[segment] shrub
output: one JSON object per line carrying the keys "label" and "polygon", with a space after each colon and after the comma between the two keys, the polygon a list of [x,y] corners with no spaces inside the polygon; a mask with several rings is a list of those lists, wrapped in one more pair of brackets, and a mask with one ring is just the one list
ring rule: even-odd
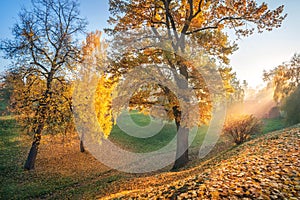
{"label": "shrub", "polygon": [[299,123],[300,123],[300,86],[298,86],[298,87],[291,95],[287,97],[282,107],[282,109],[285,113],[286,120],[288,125],[293,125]]}
{"label": "shrub", "polygon": [[262,132],[262,121],[252,115],[242,115],[237,117],[228,119],[225,124],[223,130],[223,134],[231,136],[236,144],[238,145],[244,142],[249,139],[251,135],[254,135]]}

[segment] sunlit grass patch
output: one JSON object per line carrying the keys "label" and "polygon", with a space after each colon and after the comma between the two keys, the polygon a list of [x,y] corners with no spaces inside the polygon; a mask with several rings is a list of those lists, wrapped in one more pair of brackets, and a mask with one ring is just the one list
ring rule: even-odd
{"label": "sunlit grass patch", "polygon": [[[112,141],[117,145],[124,149],[129,151],[142,153],[151,152],[158,150],[169,144],[173,139],[176,146],[176,137],[177,131],[175,123],[166,121],[162,122],[160,120],[154,119],[147,115],[134,111],[129,113],[131,115],[121,115],[121,119],[119,118],[123,125],[127,125],[128,127],[134,125],[138,128],[134,129],[139,131],[139,133],[135,133],[136,137],[131,135],[131,133],[127,132],[118,126],[118,124],[114,126],[109,138]],[[207,126],[202,126],[204,127],[194,128],[193,131],[194,137],[192,141],[191,147],[196,147],[201,145],[205,137],[207,130]],[[148,128],[144,127],[150,124],[151,122],[153,126],[162,126],[162,129],[157,133],[152,136],[148,137],[139,137],[139,135],[147,135],[147,131],[152,131]]]}
{"label": "sunlit grass patch", "polygon": [[264,122],[263,129],[263,133],[268,133],[273,131],[280,130],[286,127],[285,123],[284,118],[275,118],[271,119],[263,119],[263,124]]}

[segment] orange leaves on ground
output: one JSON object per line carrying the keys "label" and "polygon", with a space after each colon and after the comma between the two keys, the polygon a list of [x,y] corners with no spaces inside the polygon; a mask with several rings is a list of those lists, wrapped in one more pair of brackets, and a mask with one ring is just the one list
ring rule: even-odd
{"label": "orange leaves on ground", "polygon": [[118,196],[119,198],[124,199],[132,198],[136,199],[229,199],[300,199],[300,162],[299,158],[300,154],[299,148],[300,142],[300,128],[294,128],[288,130],[276,132],[262,138],[257,139],[247,143],[228,153],[233,154],[229,159],[217,162],[209,168],[205,169],[202,173],[194,174],[184,180],[180,180],[168,185],[163,185],[153,188],[145,189],[138,192],[137,191],[129,192],[125,195]]}

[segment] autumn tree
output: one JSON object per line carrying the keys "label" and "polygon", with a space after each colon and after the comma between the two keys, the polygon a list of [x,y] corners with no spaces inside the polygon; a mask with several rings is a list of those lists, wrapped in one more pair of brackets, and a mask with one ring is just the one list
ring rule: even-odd
{"label": "autumn tree", "polygon": [[[34,74],[30,74],[25,77],[24,78],[24,74],[19,71],[11,71],[6,74],[5,78],[5,82],[9,88],[8,88],[10,95],[10,104],[9,111],[15,114],[18,122],[27,134],[31,134],[34,130],[41,115],[37,115],[38,110],[38,101],[42,98],[41,93],[47,82]],[[64,134],[73,130],[72,110],[71,106],[72,102],[71,101],[73,86],[71,82],[62,77],[59,78],[61,79],[53,81],[52,99],[48,99],[47,103],[50,108],[47,114],[46,121],[46,125],[43,130],[44,134],[57,134],[61,133]]]}
{"label": "autumn tree", "polygon": [[[230,105],[233,105],[238,103],[242,103],[244,102],[245,94],[245,90],[243,85],[237,77],[237,76],[236,72],[231,72],[232,75],[230,79],[230,83],[233,88],[233,91],[229,97],[228,103],[230,107]],[[245,81],[244,79],[244,83],[246,83]]]}
{"label": "autumn tree", "polygon": [[[127,72],[143,63],[165,63],[168,69],[163,71],[164,77],[174,81],[180,89],[195,88],[201,109],[201,112],[204,118],[197,118],[202,122],[207,121],[210,116],[210,99],[202,77],[196,71],[193,64],[180,58],[179,54],[189,54],[191,59],[197,57],[201,57],[200,52],[204,51],[222,62],[229,63],[228,57],[236,48],[235,44],[229,42],[225,31],[232,28],[238,36],[247,36],[253,33],[256,28],[260,32],[267,30],[269,31],[280,26],[285,17],[283,14],[283,5],[273,10],[268,9],[267,3],[258,4],[255,0],[222,1],[184,0],[180,1],[168,0],[140,0],[136,1],[124,0],[110,0],[110,10],[111,16],[109,21],[113,28],[107,31],[117,40],[117,45],[122,45],[121,41],[126,43],[136,41],[146,42],[147,39],[151,39],[169,48],[168,52],[160,51],[149,46],[145,45],[140,50],[137,45],[135,49],[131,47],[118,62],[112,71],[118,74]],[[179,168],[186,164],[188,160],[188,143],[189,127],[184,125],[181,120],[182,108],[180,108],[178,100],[169,89],[158,84],[154,88],[160,88],[161,92],[160,95],[164,95],[168,100],[171,114],[175,120],[178,129],[177,140],[177,154],[174,168]],[[134,30],[138,29],[143,30],[151,30],[148,37],[139,38]],[[121,37],[123,32],[132,32],[131,37]],[[193,49],[187,48],[193,44]],[[146,105],[147,102],[139,102]]]}
{"label": "autumn tree", "polygon": [[269,71],[264,71],[264,81],[268,82],[269,87],[274,87],[274,92],[273,97],[276,102],[281,108],[281,110],[285,112],[285,116],[288,124],[294,124],[299,122],[299,101],[298,96],[299,98],[300,76],[300,54],[294,54],[290,61],[284,63],[273,69]]}
{"label": "autumn tree", "polygon": [[113,118],[111,106],[112,102],[112,93],[117,80],[109,76],[107,69],[106,52],[107,44],[101,38],[102,33],[99,30],[88,34],[82,46],[82,59],[78,68],[78,72],[76,75],[73,97],[73,106],[76,120],[77,130],[79,130],[81,141],[81,151],[84,151],[84,142],[86,133],[92,136],[93,139],[99,142],[104,138],[108,138],[113,126]]}
{"label": "autumn tree", "polygon": [[291,59],[290,61],[284,63],[273,69],[269,71],[264,71],[264,81],[268,82],[269,85],[274,87],[274,94],[273,96],[275,101],[280,105],[284,99],[294,92],[299,85],[300,83],[300,54],[295,54]]}
{"label": "autumn tree", "polygon": [[32,0],[32,10],[23,9],[19,14],[19,20],[12,29],[13,39],[1,41],[1,48],[5,53],[7,58],[13,59],[12,68],[21,80],[15,88],[16,92],[14,98],[16,112],[26,116],[21,119],[33,134],[33,142],[26,162],[24,168],[30,170],[34,168],[36,158],[39,146],[41,140],[42,132],[46,131],[53,132],[52,124],[54,124],[61,128],[66,128],[60,124],[66,118],[70,119],[70,111],[71,107],[68,104],[70,100],[70,95],[66,95],[70,90],[70,85],[67,77],[75,68],[77,63],[80,59],[80,50],[77,40],[74,38],[85,29],[87,22],[79,17],[78,1],[74,0]]}
{"label": "autumn tree", "polygon": [[300,86],[298,86],[283,102],[282,109],[285,113],[285,115],[286,121],[288,125],[293,125],[299,123],[300,123],[300,100],[299,102],[300,94]]}

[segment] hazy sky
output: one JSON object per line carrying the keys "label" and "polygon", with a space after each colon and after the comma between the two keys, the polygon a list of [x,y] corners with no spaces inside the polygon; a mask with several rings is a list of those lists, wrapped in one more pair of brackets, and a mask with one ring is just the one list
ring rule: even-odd
{"label": "hazy sky", "polygon": [[[256,87],[262,83],[262,73],[263,69],[270,69],[275,67],[285,61],[288,61],[292,56],[296,52],[300,53],[300,11],[300,0],[266,0],[270,7],[273,8],[283,4],[285,5],[285,12],[289,14],[282,27],[271,32],[265,32],[261,34],[256,34],[238,41],[239,49],[231,57],[231,64],[241,80],[247,80],[252,87]],[[108,0],[80,0],[81,8],[81,15],[89,20],[88,30],[92,31],[97,29],[100,30],[107,26],[106,21],[108,18]],[[18,13],[22,6],[30,5],[30,0],[0,0],[0,18],[1,22],[0,37],[2,39],[11,37],[11,28],[18,18]],[[8,62],[0,58],[0,71],[3,71]]]}

